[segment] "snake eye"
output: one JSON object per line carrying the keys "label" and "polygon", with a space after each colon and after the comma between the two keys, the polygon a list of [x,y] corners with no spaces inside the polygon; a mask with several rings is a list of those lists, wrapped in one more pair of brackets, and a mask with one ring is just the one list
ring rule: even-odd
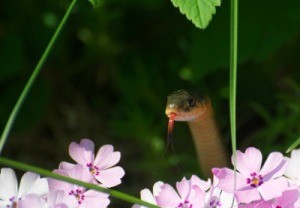
{"label": "snake eye", "polygon": [[188,101],[189,107],[194,107],[196,104],[195,99],[193,98],[189,98]]}

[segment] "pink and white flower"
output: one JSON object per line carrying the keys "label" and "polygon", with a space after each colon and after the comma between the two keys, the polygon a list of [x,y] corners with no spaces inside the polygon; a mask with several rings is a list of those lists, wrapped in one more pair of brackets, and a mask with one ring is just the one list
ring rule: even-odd
{"label": "pink and white flower", "polygon": [[[67,194],[64,198],[64,203],[70,207],[90,208],[93,207],[106,208],[109,203],[108,194],[99,192],[92,190],[88,190],[85,188],[77,185],[54,179],[48,179],[49,183],[49,187],[51,192],[60,190],[65,192]],[[81,165],[76,165],[68,170],[61,170],[63,169],[55,170],[54,172],[61,175],[83,181],[88,183],[92,182],[93,178],[89,171]]]}
{"label": "pink and white flower", "polygon": [[157,203],[160,207],[171,208],[169,207],[180,208],[199,207],[204,207],[205,203],[205,191],[195,184],[192,183],[192,179],[188,180],[184,177],[181,181],[176,183],[177,193],[174,188],[168,184],[164,184],[160,186],[161,190],[159,193],[159,195],[155,197]]}
{"label": "pink and white flower", "polygon": [[2,168],[0,176],[0,207],[6,207],[8,208],[17,207],[20,202],[21,201],[28,196],[34,194],[37,198],[44,197],[48,192],[48,184],[47,179],[41,179],[39,175],[34,173],[30,172],[25,173],[21,179],[20,185],[18,188],[18,182],[14,170],[7,168]]}
{"label": "pink and white flower", "polygon": [[[177,192],[171,185],[159,181],[155,183],[153,187],[153,193],[148,189],[143,189],[141,192],[141,199],[148,202],[159,206],[163,208],[183,208],[187,207],[200,208],[204,208],[205,204],[205,196],[206,192],[205,191],[209,189],[211,184],[210,180],[206,181],[201,180],[197,176],[193,175],[189,181],[184,177],[181,181],[176,183]],[[133,208],[144,208],[144,206],[138,205],[134,205]]]}
{"label": "pink and white flower", "polygon": [[286,161],[281,153],[277,152],[274,152],[269,155],[265,163],[261,169],[262,159],[262,155],[260,151],[255,148],[251,147],[246,149],[245,154],[237,150],[236,167],[238,171],[236,174],[236,189],[234,192],[234,181],[235,179],[233,170],[226,168],[218,169],[220,168],[214,168],[213,171],[214,175],[218,178],[219,182],[218,186],[223,190],[230,193],[234,193],[236,198],[239,203],[248,203],[262,199],[266,201],[281,196],[283,192],[287,189],[288,185],[287,179],[282,176],[286,168]]}
{"label": "pink and white flower", "polygon": [[[148,202],[152,204],[157,205],[156,198],[154,197],[158,196],[161,190],[161,188],[160,188],[164,183],[160,181],[156,182],[153,186],[153,192],[152,192],[148,189],[144,189],[140,192],[141,198],[144,201]],[[139,205],[133,205],[132,208],[146,208],[145,206]]]}
{"label": "pink and white flower", "polygon": [[243,208],[297,208],[300,206],[296,205],[296,202],[299,198],[299,190],[297,189],[288,189],[282,193],[282,196],[266,201],[262,200],[256,201],[252,203],[241,205],[238,207]]}
{"label": "pink and white flower", "polygon": [[291,153],[291,157],[289,158],[287,168],[284,174],[287,178],[288,176],[289,181],[291,184],[295,184],[299,186],[300,186],[300,149],[296,150],[293,150]]}
{"label": "pink and white flower", "polygon": [[[123,169],[119,166],[114,166],[119,162],[121,154],[117,151],[114,151],[113,145],[103,145],[98,151],[96,157],[94,153],[95,145],[91,140],[87,139],[82,139],[79,144],[72,142],[69,147],[69,153],[73,160],[82,165],[89,170],[90,174],[99,182],[106,187],[113,187],[121,183],[121,179],[125,173]],[[59,167],[59,169],[69,169],[75,165],[70,163],[62,162]]]}

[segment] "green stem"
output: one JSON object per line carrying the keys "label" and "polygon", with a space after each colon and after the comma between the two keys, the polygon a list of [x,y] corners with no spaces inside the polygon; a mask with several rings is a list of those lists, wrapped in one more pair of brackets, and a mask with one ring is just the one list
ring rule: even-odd
{"label": "green stem", "polygon": [[32,86],[41,70],[49,54],[62,30],[74,7],[78,0],[73,0],[66,12],[63,18],[55,32],[44,52],[41,57],[35,68],[26,85],[21,94],[12,111],[6,124],[2,134],[1,136],[0,145],[0,155],[2,151],[5,143],[10,132],[17,115]]}
{"label": "green stem", "polygon": [[297,147],[300,143],[300,136],[286,151],[286,153],[289,153]]}
{"label": "green stem", "polygon": [[139,204],[150,208],[160,208],[157,206],[149,203],[145,201],[143,201],[135,197],[134,197],[122,192],[110,189],[107,189],[99,186],[74,179],[53,173],[50,171],[36,167],[32,166],[12,160],[6,158],[0,157],[0,164],[14,168],[24,171],[29,171],[37,173],[44,176],[64,181],[81,186],[86,188],[95,190],[101,192],[108,193],[109,195],[122,200],[125,201],[135,204]]}
{"label": "green stem", "polygon": [[[231,134],[232,150],[234,159],[233,162],[235,174],[236,174],[236,98],[237,76],[237,61],[238,39],[238,0],[231,0],[231,4],[230,29],[230,87],[229,85],[230,91],[229,93],[230,97],[230,116]],[[236,187],[236,181],[235,179],[234,186],[234,190]]]}

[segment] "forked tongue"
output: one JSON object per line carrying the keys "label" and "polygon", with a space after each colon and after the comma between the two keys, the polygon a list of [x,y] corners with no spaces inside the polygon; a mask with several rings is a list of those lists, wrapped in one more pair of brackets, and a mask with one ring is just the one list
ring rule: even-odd
{"label": "forked tongue", "polygon": [[174,119],[175,118],[177,114],[175,113],[170,113],[169,115],[168,130],[168,146],[170,142],[171,144],[173,136],[171,135],[173,135]]}

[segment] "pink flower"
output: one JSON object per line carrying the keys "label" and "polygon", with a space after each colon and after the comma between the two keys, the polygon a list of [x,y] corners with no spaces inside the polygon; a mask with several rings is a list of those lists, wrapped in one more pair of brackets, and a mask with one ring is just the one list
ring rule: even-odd
{"label": "pink flower", "polygon": [[184,177],[181,181],[176,183],[177,193],[174,188],[168,184],[164,184],[160,186],[161,190],[158,195],[158,196],[155,197],[158,206],[162,207],[171,208],[169,207],[180,208],[190,207],[197,208],[204,207],[205,203],[205,191],[201,188],[204,188],[205,184],[200,182],[196,179],[195,181],[196,176],[192,176],[191,180],[188,180]]}
{"label": "pink flower", "polygon": [[[152,204],[157,205],[157,203],[155,197],[158,196],[161,190],[161,188],[160,188],[164,183],[160,181],[156,182],[153,186],[153,195],[149,189],[143,189],[140,194],[141,195],[141,199],[144,201],[148,202]],[[145,206],[137,205],[133,205],[132,208],[146,208]]]}
{"label": "pink flower", "polygon": [[[79,144],[72,142],[69,147],[69,154],[77,163],[82,165],[88,169],[95,179],[101,183],[106,187],[111,187],[121,184],[121,178],[125,175],[124,169],[118,166],[112,167],[119,162],[120,158],[120,152],[114,151],[113,145],[103,145],[99,150],[95,158],[94,149],[94,144],[91,140],[87,139],[82,139]],[[59,167],[59,169],[69,169],[75,165],[70,163],[62,162]]]}
{"label": "pink flower", "polygon": [[236,191],[233,190],[234,186],[234,171],[230,169],[226,168],[219,169],[214,167],[213,171],[214,175],[220,180],[218,186],[223,190],[230,193],[234,193],[236,198],[239,203],[247,203],[258,200],[262,199],[267,201],[273,198],[280,197],[283,191],[285,191],[288,186],[287,179],[282,176],[286,168],[286,160],[284,159],[282,154],[278,152],[274,152],[269,155],[265,163],[261,169],[262,159],[262,155],[260,151],[255,148],[251,147],[246,149],[245,154],[237,150],[237,160],[236,167],[238,171],[236,174]]}
{"label": "pink flower", "polygon": [[[215,175],[213,178],[213,183],[209,191],[206,195],[206,201],[207,205],[206,208],[211,207],[216,208],[226,208],[230,207],[233,208],[237,208],[238,206],[238,204],[235,198],[233,193],[228,193],[222,190],[218,187],[219,181],[219,180]],[[215,203],[215,206],[211,206],[214,205]]]}
{"label": "pink flower", "polygon": [[[233,194],[228,194],[222,191],[217,187],[211,185],[211,180],[205,181],[194,175],[188,181],[185,177],[179,182],[176,183],[177,192],[173,187],[168,184],[159,181],[154,184],[153,189],[153,195],[149,189],[143,189],[141,192],[141,199],[148,202],[159,206],[163,208],[226,208],[231,207],[233,200]],[[146,208],[143,206],[139,205],[135,205],[131,208]],[[233,207],[238,207],[235,202]]]}
{"label": "pink flower", "polygon": [[18,188],[18,182],[14,170],[7,168],[2,168],[0,176],[0,207],[17,207],[19,203],[29,195],[34,195],[38,198],[43,197],[48,193],[48,184],[47,179],[43,178],[41,179],[39,175],[34,173],[30,172],[25,173],[21,179],[20,185]]}
{"label": "pink flower", "polygon": [[272,199],[268,201],[260,200],[249,204],[241,205],[240,204],[240,208],[296,208],[300,207],[296,205],[295,204],[299,197],[299,191],[296,189],[288,189],[282,193],[282,196]]}
{"label": "pink flower", "polygon": [[[163,208],[191,208],[189,207],[198,208],[204,208],[205,200],[205,191],[201,189],[208,189],[210,185],[210,181],[206,182],[201,180],[196,176],[192,176],[190,180],[183,178],[180,182],[176,182],[177,192],[175,191],[173,187],[168,184],[164,183],[160,181],[155,183],[153,187],[153,195],[149,189],[143,189],[141,192],[141,199],[148,202]],[[143,206],[139,205],[135,205],[131,208],[146,208]]]}
{"label": "pink flower", "polygon": [[[92,190],[86,190],[86,188],[77,185],[54,179],[48,179],[50,191],[52,192],[54,191],[61,190],[65,192],[66,196],[64,199],[64,203],[71,207],[89,208],[93,207],[106,208],[109,203],[108,194],[99,192]],[[87,169],[81,165],[76,165],[68,170],[61,170],[63,169],[52,171],[58,174],[62,175],[79,180],[89,183],[94,179]]]}

